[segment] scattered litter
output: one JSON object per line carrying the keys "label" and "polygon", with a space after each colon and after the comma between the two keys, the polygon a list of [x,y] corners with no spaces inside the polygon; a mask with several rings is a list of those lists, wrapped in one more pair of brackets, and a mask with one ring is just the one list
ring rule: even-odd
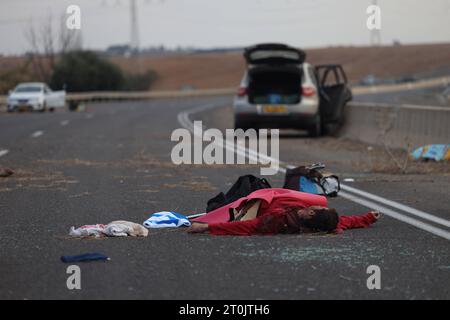
{"label": "scattered litter", "polygon": [[97,224],[93,225],[85,225],[75,229],[74,225],[70,228],[69,235],[73,237],[88,237],[90,236],[99,237],[103,236],[103,232],[105,228],[105,224]]}
{"label": "scattered litter", "polygon": [[433,145],[428,145],[420,147],[414,150],[411,154],[412,158],[416,160],[422,159],[423,160],[429,160],[440,161],[444,160],[449,161],[450,159],[450,144],[431,144]]}
{"label": "scattered litter", "polygon": [[76,111],[81,112],[85,112],[86,110],[86,105],[83,103],[81,103],[77,106]]}
{"label": "scattered litter", "polygon": [[346,178],[345,177],[344,182],[353,182],[356,181],[352,178]]}
{"label": "scattered litter", "polygon": [[126,226],[127,225],[115,224],[109,224],[103,231],[104,234],[108,236],[124,237],[128,236],[128,234],[130,231],[130,227]]}
{"label": "scattered litter", "polygon": [[139,224],[127,221],[118,220],[120,221],[114,221],[108,224],[103,231],[105,235],[112,236],[126,236],[141,237],[145,237],[148,235],[148,231],[146,228]]}
{"label": "scattered litter", "polygon": [[73,237],[101,237],[105,236],[116,237],[124,237],[128,236],[139,237],[139,236],[146,237],[148,234],[148,230],[139,224],[127,221],[119,220],[117,221],[113,221],[106,225],[102,224],[90,225],[85,225],[78,228],[72,227],[70,228],[69,235]]}
{"label": "scattered litter", "polygon": [[0,177],[8,177],[12,175],[13,173],[14,175],[14,171],[8,168],[2,167],[0,167]]}
{"label": "scattered litter", "polygon": [[143,224],[147,228],[164,228],[171,227],[190,226],[191,224],[187,217],[181,214],[173,212],[165,211],[161,211],[163,212],[158,212],[151,215]]}
{"label": "scattered litter", "polygon": [[110,258],[100,253],[88,253],[79,255],[71,256],[61,256],[61,261],[65,263],[83,262],[88,261],[107,261],[111,260]]}
{"label": "scattered litter", "polygon": [[330,197],[336,197],[340,189],[339,177],[330,173],[323,173],[319,170],[325,169],[325,165],[321,163],[317,163],[309,166],[301,166],[294,168],[287,169],[283,188],[314,194],[323,195]]}

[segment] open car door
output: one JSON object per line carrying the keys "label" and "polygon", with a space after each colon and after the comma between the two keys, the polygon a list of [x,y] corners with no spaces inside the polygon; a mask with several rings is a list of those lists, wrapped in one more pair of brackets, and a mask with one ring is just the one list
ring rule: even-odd
{"label": "open car door", "polygon": [[346,75],[341,65],[333,64],[327,65],[319,65],[315,67],[315,71],[318,82],[320,101],[320,111],[323,124],[332,124],[341,125],[344,121],[344,108],[347,102],[352,99],[352,94],[350,88],[348,87]]}

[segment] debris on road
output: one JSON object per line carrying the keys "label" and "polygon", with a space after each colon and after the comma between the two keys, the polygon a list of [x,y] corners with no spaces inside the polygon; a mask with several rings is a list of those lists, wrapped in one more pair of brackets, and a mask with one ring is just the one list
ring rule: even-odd
{"label": "debris on road", "polygon": [[113,221],[106,225],[102,224],[90,225],[85,225],[78,228],[72,227],[70,228],[69,235],[73,237],[101,237],[105,236],[116,237],[124,237],[128,236],[137,237],[146,237],[148,234],[148,230],[141,225],[133,222],[120,220],[116,221]]}
{"label": "debris on road", "polygon": [[97,224],[95,225],[85,225],[78,228],[76,230],[74,226],[70,227],[69,235],[73,237],[91,237],[89,236],[99,237],[103,236],[103,232],[105,228],[105,224]]}
{"label": "debris on road", "polygon": [[65,263],[85,262],[88,261],[107,261],[111,260],[109,257],[100,253],[85,253],[87,254],[83,254],[72,256],[61,256],[61,261]]}
{"label": "debris on road", "polygon": [[271,186],[267,180],[256,177],[252,175],[245,175],[238,178],[238,179],[228,191],[226,194],[222,192],[217,195],[209,200],[208,200],[207,204],[206,213],[214,210],[241,198],[247,196],[251,193],[257,190],[271,188]]}
{"label": "debris on road", "polygon": [[411,154],[412,158],[416,160],[421,160],[428,161],[426,160],[442,161],[442,160],[446,161],[450,161],[450,144],[434,144],[430,145],[422,146],[414,150]]}
{"label": "debris on road", "polygon": [[191,224],[187,217],[179,213],[166,211],[161,211],[163,212],[158,212],[151,215],[143,224],[147,228],[166,228],[171,227],[190,226]]}
{"label": "debris on road", "polygon": [[148,234],[148,230],[143,226],[139,224],[132,222],[120,220],[118,221],[114,221],[108,224],[102,232],[108,236],[125,236],[142,237],[146,237]]}
{"label": "debris on road", "polygon": [[8,168],[4,167],[0,167],[0,177],[8,177],[12,175],[13,173],[14,175],[14,171]]}
{"label": "debris on road", "polygon": [[287,169],[283,188],[319,195],[324,195],[330,197],[336,197],[340,189],[340,184],[339,177],[333,174],[320,172],[320,170],[324,169],[325,165],[321,163],[317,163],[310,166],[300,166],[295,168]]}

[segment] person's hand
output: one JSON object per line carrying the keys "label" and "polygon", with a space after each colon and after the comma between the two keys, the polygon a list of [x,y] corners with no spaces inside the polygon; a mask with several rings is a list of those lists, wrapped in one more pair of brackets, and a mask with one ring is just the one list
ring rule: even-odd
{"label": "person's hand", "polygon": [[378,211],[375,210],[370,212],[376,220],[380,220],[378,219],[382,218],[382,214]]}
{"label": "person's hand", "polygon": [[193,223],[188,229],[187,232],[190,233],[200,233],[207,232],[208,230],[208,224],[197,223]]}

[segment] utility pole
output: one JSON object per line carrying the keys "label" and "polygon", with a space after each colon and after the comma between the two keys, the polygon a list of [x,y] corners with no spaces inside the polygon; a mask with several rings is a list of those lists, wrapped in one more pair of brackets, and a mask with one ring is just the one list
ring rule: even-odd
{"label": "utility pole", "polygon": [[131,53],[137,53],[139,50],[139,30],[137,18],[137,9],[136,0],[130,0],[130,12],[131,16],[130,37],[130,49]]}
{"label": "utility pole", "polygon": [[[381,30],[376,28],[374,28],[370,30],[370,42],[372,46],[379,46],[381,43]],[[372,0],[372,5],[377,6],[378,6],[378,1],[376,0]]]}

